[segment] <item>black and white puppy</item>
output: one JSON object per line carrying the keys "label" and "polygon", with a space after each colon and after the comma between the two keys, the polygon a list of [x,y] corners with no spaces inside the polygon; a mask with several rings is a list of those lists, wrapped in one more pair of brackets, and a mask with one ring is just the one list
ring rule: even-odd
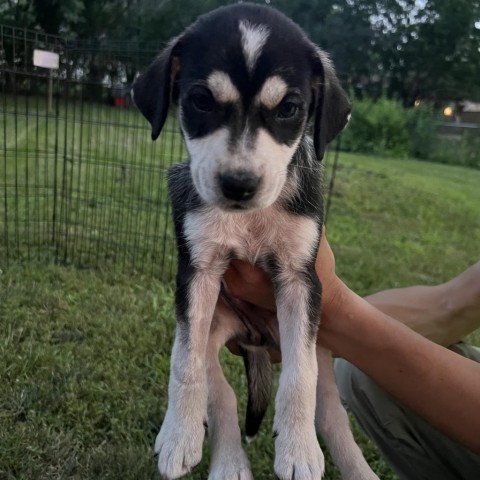
{"label": "black and white puppy", "polygon": [[[218,360],[218,350],[228,340],[235,337],[245,351],[250,390],[248,435],[256,432],[265,408],[267,395],[263,390],[268,383],[268,356],[262,348],[279,341],[284,361],[276,397],[274,426],[276,454],[273,468],[280,479],[310,480],[322,478],[325,463],[316,436],[315,421],[344,477],[351,480],[376,480],[352,437],[345,412],[341,406],[333,377],[330,354],[315,347],[320,314],[321,288],[314,267],[323,221],[321,162],[327,144],[347,125],[351,106],[337,79],[328,57],[305,36],[301,29],[275,9],[258,5],[242,4],[218,9],[204,16],[173,41],[134,84],[134,101],[152,125],[152,139],[156,139],[163,128],[171,102],[179,104],[180,121],[190,160],[169,170],[169,189],[176,229],[179,259],[176,296],[177,326],[171,361],[168,409],[155,445],[160,472],[169,479],[181,477],[200,461],[206,422],[212,445],[212,464],[209,478],[219,480],[252,479],[249,463],[242,448],[234,395],[224,376]],[[277,305],[278,329],[268,336],[269,327],[251,317],[247,306],[235,301],[221,285],[224,272],[232,259],[242,259],[262,267],[272,277]]]}

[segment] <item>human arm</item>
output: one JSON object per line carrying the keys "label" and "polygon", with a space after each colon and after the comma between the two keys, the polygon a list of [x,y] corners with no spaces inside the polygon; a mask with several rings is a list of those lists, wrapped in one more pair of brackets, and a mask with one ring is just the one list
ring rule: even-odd
{"label": "human arm", "polygon": [[[480,262],[479,261],[456,277],[442,284],[431,286],[420,285],[386,290],[366,296],[365,300],[383,313],[402,323],[431,341],[443,346],[450,346],[480,327]],[[250,301],[260,307],[274,311],[275,305],[270,281],[262,270],[242,262],[235,262],[227,273],[227,282],[233,286],[235,295]],[[316,264],[318,273],[324,284],[324,292],[322,302],[323,310],[329,300],[327,296],[336,292],[335,286],[340,283],[335,274],[335,263],[333,254],[327,240],[323,237]]]}
{"label": "human arm", "polygon": [[[354,293],[336,276],[334,258],[326,238],[322,238],[316,265],[323,286],[322,303],[322,322],[319,330],[318,341],[338,355],[353,363],[404,404],[447,435],[480,454],[480,415],[480,364],[464,358],[426,339],[384,313]],[[225,275],[231,293],[252,303],[271,310],[275,309],[271,284],[263,272],[248,265],[237,262]]]}
{"label": "human arm", "polygon": [[401,323],[384,314],[346,287],[342,287],[338,294],[338,303],[324,308],[319,335],[320,342],[362,370],[402,403],[438,429],[476,453],[480,455],[480,418],[478,414],[480,407],[480,365],[426,339]]}
{"label": "human arm", "polygon": [[457,342],[480,326],[480,261],[457,276],[441,285],[427,286],[421,285],[382,291],[365,297],[366,300],[384,313],[394,318],[428,339],[443,346],[449,346]]}

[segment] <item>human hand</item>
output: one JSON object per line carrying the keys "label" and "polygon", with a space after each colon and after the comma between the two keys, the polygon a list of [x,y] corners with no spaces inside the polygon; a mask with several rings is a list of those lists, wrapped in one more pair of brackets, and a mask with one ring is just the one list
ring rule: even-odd
{"label": "human hand", "polygon": [[266,273],[261,268],[240,260],[232,260],[227,270],[224,275],[224,280],[226,283],[229,291],[233,296],[250,303],[258,307],[275,312],[276,308],[272,282]]}
{"label": "human hand", "polygon": [[[259,307],[272,311],[276,311],[275,301],[272,283],[267,274],[261,269],[246,262],[238,260],[233,260],[230,265],[225,274],[224,279],[232,295]],[[342,287],[342,283],[335,273],[335,259],[331,248],[325,236],[325,230],[323,227],[320,244],[315,264],[316,272],[322,284],[322,310],[328,311],[338,302],[341,295]]]}
{"label": "human hand", "polygon": [[[276,307],[272,282],[268,276],[263,270],[244,261],[233,260],[223,277],[231,294],[236,297],[260,308],[276,312]],[[335,260],[333,252],[325,236],[325,229],[323,229],[319,248],[315,264],[316,271],[322,284],[322,324],[328,321],[328,318],[333,317],[336,310],[341,303],[345,286],[337,276],[335,272]],[[278,351],[269,351],[273,361],[279,361],[280,355]],[[227,345],[232,352],[238,354],[239,350],[233,341]]]}
{"label": "human hand", "polygon": [[[243,261],[233,259],[224,275],[224,280],[227,285],[230,294],[261,309],[276,312],[276,308],[272,282],[266,273],[260,268]],[[226,345],[230,352],[236,355],[240,355],[241,351],[235,339],[231,339]],[[270,349],[269,353],[272,362],[277,363],[281,361],[281,355],[279,350],[275,349]],[[272,322],[276,321],[276,317],[272,313]]]}
{"label": "human hand", "polygon": [[322,285],[322,318],[330,313],[335,311],[342,299],[342,295],[345,289],[345,285],[336,274],[335,267],[335,257],[326,237],[325,230],[323,226],[319,248],[316,259],[315,266],[317,275]]}

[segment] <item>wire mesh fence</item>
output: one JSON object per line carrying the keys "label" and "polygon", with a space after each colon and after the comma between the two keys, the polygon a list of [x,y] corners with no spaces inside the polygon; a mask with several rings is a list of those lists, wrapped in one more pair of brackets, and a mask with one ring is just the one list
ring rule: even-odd
{"label": "wire mesh fence", "polygon": [[[129,91],[135,75],[146,67],[161,49],[161,45],[124,42],[77,41],[69,42],[60,37],[0,25],[0,269],[10,261],[42,259],[83,267],[101,267],[109,264],[154,275],[165,280],[172,279],[176,261],[174,231],[171,223],[166,187],[166,171],[171,164],[186,157],[176,118],[173,114],[168,120],[160,138],[155,142],[150,141],[150,127],[130,101]],[[37,49],[56,52],[59,56],[59,69],[47,70],[33,65],[33,53]],[[332,165],[335,172],[338,148]]]}
{"label": "wire mesh fence", "polygon": [[[147,123],[132,105],[128,92],[133,77],[152,60],[161,47],[157,45],[143,46],[129,43],[103,44],[88,42],[69,43],[58,37],[16,28],[0,26],[0,147],[3,158],[0,165],[0,266],[13,258],[52,258],[59,262],[81,266],[97,266],[108,263],[152,273],[166,279],[171,278],[175,260],[174,245],[166,188],[166,170],[171,163],[186,157],[175,118],[170,118],[162,135],[155,143],[151,141]],[[32,59],[35,48],[59,53],[59,70],[48,70],[33,66]]]}

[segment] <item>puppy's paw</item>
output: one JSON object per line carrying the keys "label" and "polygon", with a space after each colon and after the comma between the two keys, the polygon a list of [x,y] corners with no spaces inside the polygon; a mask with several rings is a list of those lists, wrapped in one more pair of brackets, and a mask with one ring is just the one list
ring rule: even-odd
{"label": "puppy's paw", "polygon": [[202,455],[202,449],[205,432],[204,424],[201,420],[197,421],[186,421],[173,415],[171,416],[168,411],[155,443],[155,452],[158,456],[158,468],[161,475],[170,480],[179,478],[186,474],[196,465],[200,462]]}
{"label": "puppy's paw", "polygon": [[253,480],[249,462],[242,448],[233,456],[222,456],[222,458],[214,461],[209,474],[208,480]]}
{"label": "puppy's paw", "polygon": [[274,467],[275,472],[280,480],[320,480],[324,472],[324,456],[312,426],[311,431],[302,433],[298,432],[292,433],[284,430],[278,434],[275,443],[276,451]]}

